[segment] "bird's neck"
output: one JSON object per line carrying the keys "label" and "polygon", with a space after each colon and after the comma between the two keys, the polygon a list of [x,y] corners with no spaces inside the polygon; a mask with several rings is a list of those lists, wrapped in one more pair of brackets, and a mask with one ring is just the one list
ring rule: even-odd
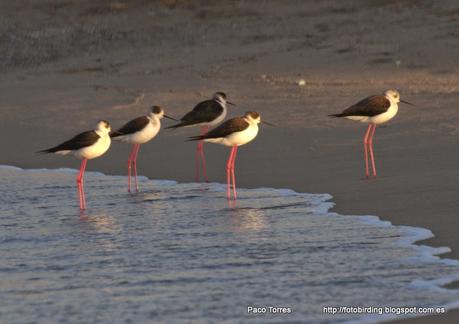
{"label": "bird's neck", "polygon": [[154,124],[152,125],[159,124],[160,124],[160,118],[154,114],[151,113],[147,115],[148,120],[149,118],[150,123]]}
{"label": "bird's neck", "polygon": [[249,127],[258,127],[258,123],[253,120],[246,118],[244,118],[245,120],[249,125]]}
{"label": "bird's neck", "polygon": [[397,101],[394,99],[390,97],[386,96],[386,97],[389,101],[391,104],[392,105],[398,105],[398,101]]}
{"label": "bird's neck", "polygon": [[217,99],[213,99],[218,103],[225,109],[226,109],[226,101],[220,98],[215,98]]}
{"label": "bird's neck", "polygon": [[101,137],[104,137],[109,136],[109,132],[107,130],[103,130],[97,129],[96,131],[95,129],[95,133]]}
{"label": "bird's neck", "polygon": [[151,113],[149,113],[146,117],[152,122],[160,121],[159,120],[159,119],[155,114]]}

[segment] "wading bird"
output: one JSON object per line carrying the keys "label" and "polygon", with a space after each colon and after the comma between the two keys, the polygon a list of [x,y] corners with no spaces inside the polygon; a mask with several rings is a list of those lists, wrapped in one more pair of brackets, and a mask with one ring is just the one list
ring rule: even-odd
{"label": "wading bird", "polygon": [[[196,126],[201,127],[201,135],[205,135],[207,132],[209,127],[215,126],[221,123],[225,118],[227,114],[227,104],[234,105],[234,104],[228,101],[225,93],[221,92],[218,92],[214,94],[212,99],[201,102],[196,105],[194,109],[181,118],[180,123],[167,128],[174,128]],[[208,182],[208,178],[206,170],[206,164],[203,146],[203,142],[200,140],[197,145],[196,154],[196,183],[199,179],[200,162],[201,160],[203,176],[206,182]]]}
{"label": "wading bird", "polygon": [[78,188],[80,209],[82,210],[86,209],[86,202],[84,192],[84,174],[87,162],[87,160],[96,158],[104,154],[109,149],[111,142],[109,134],[111,129],[110,124],[106,121],[102,120],[97,123],[97,129],[84,132],[77,135],[71,139],[63,143],[52,148],[40,151],[39,153],[53,153],[63,155],[71,154],[82,160],[79,173],[76,180]]}
{"label": "wading bird", "polygon": [[242,117],[237,117],[228,120],[219,126],[203,135],[195,136],[189,138],[190,141],[204,141],[232,147],[231,152],[226,165],[227,175],[227,196],[228,200],[231,200],[231,183],[232,181],[233,196],[235,201],[237,198],[236,184],[234,171],[235,165],[235,161],[238,147],[248,143],[256,137],[258,132],[258,125],[260,122],[271,126],[275,126],[267,122],[262,122],[259,113],[255,112],[248,112]]}
{"label": "wading bird", "polygon": [[401,100],[399,92],[395,90],[387,90],[381,95],[375,95],[365,98],[354,105],[344,110],[343,113],[328,115],[334,117],[343,117],[352,120],[354,120],[369,124],[364,137],[364,148],[365,170],[365,174],[368,179],[370,177],[368,156],[370,156],[373,174],[373,178],[377,176],[373,148],[373,138],[375,133],[376,125],[385,123],[393,118],[398,113],[398,103],[400,102],[412,105],[411,103]]}
{"label": "wading bird", "polygon": [[130,121],[116,131],[112,132],[110,135],[113,140],[117,141],[121,141],[132,144],[132,149],[128,159],[128,192],[131,192],[131,166],[133,166],[136,192],[139,192],[137,177],[137,157],[140,147],[140,145],[146,143],[154,138],[160,130],[161,124],[160,120],[164,117],[176,121],[177,120],[164,114],[164,110],[158,106],[153,106],[147,115],[138,117]]}

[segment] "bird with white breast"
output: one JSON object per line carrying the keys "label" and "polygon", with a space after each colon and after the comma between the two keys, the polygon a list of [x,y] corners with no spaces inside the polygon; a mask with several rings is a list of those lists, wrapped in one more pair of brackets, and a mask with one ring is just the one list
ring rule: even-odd
{"label": "bird with white breast", "polygon": [[352,120],[354,120],[369,124],[364,137],[364,148],[365,170],[365,174],[367,178],[370,178],[368,156],[370,156],[373,174],[373,178],[377,176],[373,148],[373,138],[375,133],[376,125],[385,123],[392,119],[398,113],[398,103],[401,102],[410,105],[414,105],[406,101],[400,99],[400,93],[396,90],[387,90],[381,95],[374,95],[366,98],[346,109],[342,113],[328,115],[334,117],[343,117]]}
{"label": "bird with white breast", "polygon": [[235,163],[238,147],[246,144],[252,141],[257,136],[259,129],[258,125],[260,122],[271,126],[275,126],[270,123],[262,121],[259,112],[248,112],[243,116],[230,119],[226,121],[219,126],[203,135],[195,136],[189,138],[190,141],[194,141],[198,140],[222,145],[232,147],[230,155],[228,159],[226,168],[227,172],[227,199],[231,200],[231,183],[232,181],[233,196],[235,201],[237,198],[236,184],[235,177]]}
{"label": "bird with white breast", "polygon": [[[201,136],[207,133],[209,127],[215,126],[221,123],[225,118],[227,114],[227,104],[232,105],[236,105],[227,100],[227,95],[223,92],[217,92],[213,95],[212,99],[201,102],[196,105],[193,110],[189,112],[181,118],[181,122],[168,128],[175,128],[196,126],[201,127]],[[208,178],[206,168],[206,161],[203,146],[203,142],[199,140],[196,150],[196,183],[199,179],[200,161],[202,165],[203,176],[206,182],[208,182]]]}
{"label": "bird with white breast", "polygon": [[176,121],[176,119],[166,115],[161,107],[157,106],[154,106],[150,108],[148,115],[138,117],[128,122],[120,128],[109,135],[114,141],[121,141],[127,143],[132,144],[132,149],[128,159],[128,192],[131,192],[131,166],[134,168],[135,189],[137,193],[139,190],[137,176],[137,157],[140,149],[140,145],[148,142],[157,136],[161,127],[161,119],[164,117]]}
{"label": "bird with white breast", "polygon": [[104,154],[109,149],[111,142],[109,134],[111,130],[110,124],[104,120],[98,122],[96,129],[84,132],[77,135],[71,139],[54,147],[37,152],[40,153],[52,153],[62,155],[66,155],[71,154],[77,158],[82,160],[79,173],[76,180],[78,188],[80,209],[82,210],[86,209],[86,201],[84,193],[84,174],[87,162],[87,160],[96,158]]}

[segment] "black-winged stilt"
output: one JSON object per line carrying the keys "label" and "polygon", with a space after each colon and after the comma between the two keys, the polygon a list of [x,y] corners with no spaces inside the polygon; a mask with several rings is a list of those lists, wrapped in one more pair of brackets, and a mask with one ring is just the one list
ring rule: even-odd
{"label": "black-winged stilt", "polygon": [[[209,127],[215,126],[221,123],[225,118],[227,114],[227,104],[234,105],[234,104],[228,101],[225,93],[221,92],[216,92],[212,99],[201,102],[196,105],[194,109],[181,118],[180,123],[167,128],[174,128],[196,126],[201,127],[201,136],[207,133]],[[207,172],[206,171],[206,164],[203,146],[203,142],[199,141],[197,145],[196,154],[196,182],[199,181],[200,160],[202,163],[202,170],[205,181],[208,182]]]}
{"label": "black-winged stilt", "polygon": [[258,135],[258,124],[261,122],[273,126],[275,125],[266,122],[262,122],[259,113],[255,112],[248,112],[242,117],[238,117],[230,119],[214,129],[202,135],[190,137],[189,140],[192,141],[199,140],[223,145],[232,147],[230,155],[227,162],[227,197],[229,201],[231,198],[231,181],[232,185],[234,199],[237,198],[236,186],[234,169],[238,146],[246,144],[253,140]]}
{"label": "black-winged stilt", "polygon": [[370,176],[369,171],[368,154],[370,156],[373,174],[373,177],[376,177],[376,169],[373,150],[373,137],[375,133],[376,125],[385,123],[392,119],[398,112],[398,103],[400,102],[412,105],[411,103],[401,100],[399,92],[395,90],[387,90],[381,95],[373,95],[362,100],[350,107],[341,112],[343,113],[328,115],[334,117],[343,117],[352,120],[354,120],[369,124],[364,139],[365,174],[368,179]]}
{"label": "black-winged stilt", "polygon": [[71,139],[61,144],[51,148],[40,151],[38,153],[53,153],[63,155],[71,154],[82,160],[79,173],[77,177],[77,182],[79,197],[80,209],[82,210],[86,209],[86,202],[84,192],[84,181],[83,181],[87,160],[96,158],[104,154],[109,149],[111,142],[109,134],[111,129],[109,122],[102,120],[97,123],[97,129],[84,132],[77,135]]}
{"label": "black-winged stilt", "polygon": [[137,170],[136,166],[137,162],[137,157],[140,147],[140,145],[146,143],[154,138],[160,130],[161,124],[160,120],[164,117],[177,121],[175,119],[164,114],[164,110],[158,106],[153,106],[147,115],[138,117],[128,122],[119,129],[111,133],[110,135],[112,139],[125,142],[131,144],[133,144],[131,152],[128,159],[128,192],[131,192],[131,165],[133,166],[136,192],[139,192],[137,177]]}

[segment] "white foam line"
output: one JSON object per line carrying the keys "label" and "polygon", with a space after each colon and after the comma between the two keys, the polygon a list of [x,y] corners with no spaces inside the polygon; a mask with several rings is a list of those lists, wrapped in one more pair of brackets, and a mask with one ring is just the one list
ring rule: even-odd
{"label": "white foam line", "polygon": [[[18,171],[31,172],[51,172],[68,173],[75,174],[79,172],[79,169],[69,168],[58,168],[52,169],[44,168],[24,169],[19,167],[7,165],[0,165],[0,169],[9,169]],[[139,175],[137,179],[145,181],[150,180],[162,185],[174,185],[179,182],[172,180],[165,180],[167,179],[162,180],[150,179],[146,176]],[[102,172],[96,171],[87,171],[84,173],[94,176],[105,176],[117,179],[123,179],[127,176],[117,175],[108,175]]]}
{"label": "white foam line", "polygon": [[0,165],[0,169],[8,169],[20,171],[24,171],[25,170],[19,167],[7,165]]}
{"label": "white foam line", "polygon": [[[69,173],[74,174],[79,172],[79,170],[78,169],[68,168],[60,168],[52,169],[42,168],[38,168],[36,169],[25,169],[22,171],[29,172],[52,172],[65,173]],[[91,173],[93,172],[89,172],[87,173]]]}

